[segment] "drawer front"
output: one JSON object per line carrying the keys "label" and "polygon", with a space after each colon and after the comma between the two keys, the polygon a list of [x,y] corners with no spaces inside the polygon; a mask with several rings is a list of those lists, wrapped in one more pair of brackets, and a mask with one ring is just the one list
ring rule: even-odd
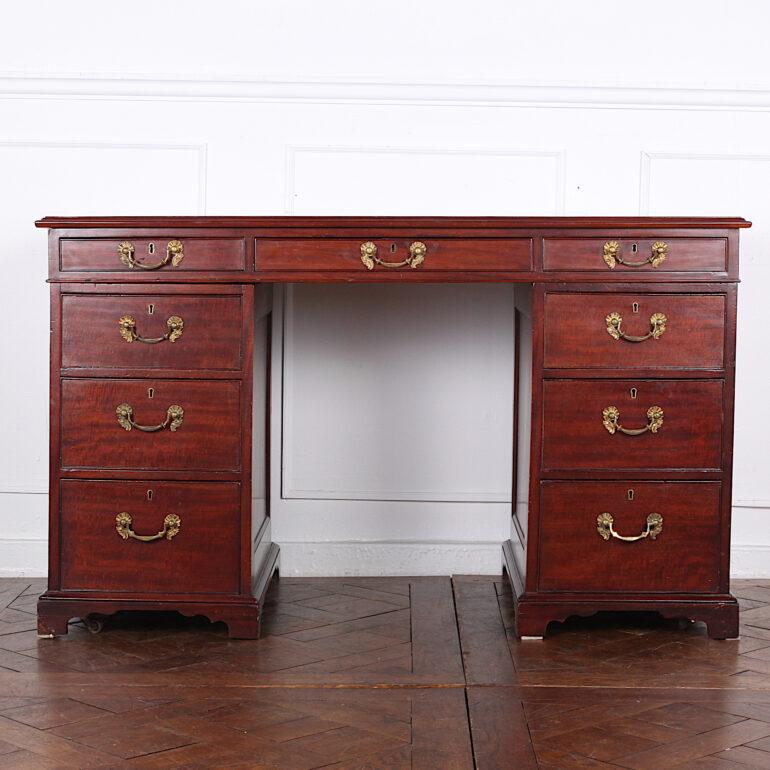
{"label": "drawer front", "polygon": [[545,297],[544,324],[544,368],[675,368],[720,369],[724,366],[725,315],[726,303],[724,295],[624,294],[607,293],[547,293]]}
{"label": "drawer front", "polygon": [[[240,383],[235,381],[147,380],[91,379],[62,379],[61,418],[61,463],[64,468],[99,468],[123,470],[174,470],[239,471],[241,463]],[[130,415],[123,408],[120,420],[116,410],[121,405],[131,406]],[[172,409],[173,405],[183,408],[181,416]],[[152,433],[141,430],[137,425],[155,429]]]}
{"label": "drawer front", "polygon": [[[719,470],[721,466],[723,384],[721,380],[549,380],[544,382],[542,461],[542,470],[703,469]],[[625,430],[641,430],[649,426],[653,427],[637,435],[626,435]],[[662,410],[659,427],[652,407],[658,407]],[[607,410],[616,408],[616,418]],[[631,390],[636,388],[636,399]]]}
{"label": "drawer front", "polygon": [[64,272],[130,272],[135,274],[150,273],[172,273],[190,271],[244,271],[246,265],[245,238],[171,238],[164,236],[149,238],[134,238],[129,236],[124,239],[114,238],[63,238],[59,241],[60,269]]}
{"label": "drawer front", "polygon": [[62,296],[62,366],[66,368],[104,368],[241,370],[242,305],[240,296],[154,295],[66,295]]}
{"label": "drawer front", "polygon": [[[540,549],[539,589],[545,591],[600,592],[715,592],[719,586],[720,519],[720,484],[713,482],[688,483],[682,482],[543,482],[541,492]],[[607,512],[612,518],[612,531],[623,537],[636,537],[647,531],[649,515],[657,513],[661,516],[660,532],[655,535],[654,522],[650,526],[651,535],[632,541],[620,540],[610,533],[606,521],[602,524],[600,533],[597,518]]]}
{"label": "drawer front", "polygon": [[[545,270],[582,271],[603,271],[607,273],[654,272],[725,272],[727,268],[727,240],[722,238],[654,238],[632,239],[608,237],[604,238],[544,238],[543,264]],[[659,248],[653,249],[654,244],[665,244],[665,249]]]}
{"label": "drawer front", "polygon": [[[60,522],[61,544],[61,581],[63,589],[155,593],[237,593],[239,588],[240,540],[240,485],[236,483],[146,482],[65,480],[61,482]],[[166,536],[145,542],[128,535],[152,536],[165,530]],[[130,521],[123,516],[121,523],[122,535],[118,531],[117,514],[128,514]],[[168,517],[178,517],[178,532],[174,532],[176,522]]]}
{"label": "drawer front", "polygon": [[[399,272],[409,274],[418,271],[529,271],[532,267],[532,241],[528,238],[494,239],[431,239],[416,237],[389,240],[385,239],[294,239],[256,240],[256,271],[346,271],[384,273]],[[420,261],[420,252],[413,249],[415,242],[425,247]],[[372,243],[377,250],[366,249],[362,252],[362,245]],[[377,261],[390,263],[391,267]]]}

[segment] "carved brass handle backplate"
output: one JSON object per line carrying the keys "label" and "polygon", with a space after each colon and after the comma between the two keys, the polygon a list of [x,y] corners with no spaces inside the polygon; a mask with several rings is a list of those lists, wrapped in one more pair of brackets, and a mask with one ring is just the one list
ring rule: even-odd
{"label": "carved brass handle backplate", "polygon": [[134,532],[132,528],[132,516],[126,512],[121,512],[116,517],[116,529],[119,535],[125,540],[131,538],[143,542],[150,542],[164,538],[170,540],[179,533],[181,526],[181,520],[179,516],[175,514],[170,514],[165,517],[162,530],[153,535],[139,535]]}
{"label": "carved brass handle backplate", "polygon": [[119,424],[127,431],[131,431],[133,427],[144,432],[156,432],[168,427],[170,431],[175,432],[182,424],[184,415],[184,411],[180,405],[172,405],[168,407],[165,420],[158,425],[148,426],[141,425],[135,422],[133,418],[133,409],[131,405],[124,403],[116,406],[116,413]]}
{"label": "carved brass handle backplate", "polygon": [[597,517],[597,530],[599,535],[605,540],[609,540],[611,537],[626,542],[632,542],[644,539],[648,537],[654,540],[662,532],[663,526],[663,517],[658,513],[653,513],[649,514],[646,520],[646,527],[639,535],[633,536],[624,536],[617,533],[613,528],[614,521],[613,517],[610,513],[604,512]]}
{"label": "carved brass handle backplate", "polygon": [[374,269],[375,264],[388,268],[399,268],[408,266],[412,268],[416,268],[424,262],[427,250],[426,244],[416,241],[411,244],[409,248],[409,257],[399,262],[390,262],[380,259],[377,255],[377,245],[369,240],[361,244],[360,249],[362,262],[368,270]]}
{"label": "carved brass handle backplate", "polygon": [[168,318],[166,322],[168,329],[167,333],[161,337],[151,338],[142,337],[136,330],[136,321],[131,315],[125,315],[120,318],[118,322],[121,337],[128,343],[138,341],[147,344],[156,344],[167,340],[173,343],[182,335],[184,327],[184,322],[182,318],[178,316],[172,316]]}
{"label": "carved brass handle backplate", "polygon": [[627,267],[640,267],[650,264],[655,268],[659,267],[666,259],[668,250],[668,246],[665,242],[659,241],[653,243],[651,247],[651,253],[649,257],[643,260],[634,262],[624,260],[620,248],[619,242],[615,241],[609,241],[604,244],[603,251],[603,258],[608,267],[612,270],[618,263]]}
{"label": "carved brass handle backplate", "polygon": [[655,313],[650,316],[650,331],[646,334],[642,336],[637,336],[629,335],[621,329],[622,317],[619,313],[613,312],[606,316],[606,326],[608,334],[617,340],[624,340],[630,342],[641,342],[648,339],[659,339],[666,330],[667,318],[663,313]]}
{"label": "carved brass handle backplate", "polygon": [[620,432],[627,435],[634,436],[643,434],[647,432],[656,433],[663,424],[664,414],[662,408],[658,406],[651,406],[647,411],[648,424],[642,428],[630,429],[621,426],[619,421],[620,415],[618,408],[614,406],[609,406],[603,409],[602,416],[603,425],[610,434],[614,434]]}
{"label": "carved brass handle backplate", "polygon": [[178,266],[182,261],[184,257],[184,247],[181,241],[177,240],[172,240],[167,244],[166,251],[166,256],[158,263],[149,265],[138,261],[135,257],[135,247],[130,241],[124,241],[119,244],[117,249],[120,261],[130,269],[136,267],[146,270],[156,270],[161,268],[170,263],[174,267]]}

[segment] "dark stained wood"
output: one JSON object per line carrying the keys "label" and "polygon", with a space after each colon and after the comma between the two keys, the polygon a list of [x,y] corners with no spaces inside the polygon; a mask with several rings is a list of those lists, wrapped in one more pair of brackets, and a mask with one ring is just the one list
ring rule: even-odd
{"label": "dark stained wood", "polygon": [[[687,295],[635,293],[597,293],[547,292],[545,300],[545,316],[543,321],[545,330],[544,367],[548,369],[653,369],[722,369],[724,352],[725,295]],[[621,328],[627,335],[644,336],[651,331],[650,317],[655,313],[663,313],[667,319],[666,329],[658,339],[649,338],[640,343],[614,339],[607,331],[606,317],[611,313],[618,313],[623,317]]]}
{"label": "dark stained wood", "polygon": [[[740,641],[710,641],[703,626],[641,616],[611,615],[571,620],[556,627],[544,642],[518,642],[512,626],[513,596],[497,576],[463,576],[454,580],[459,617],[469,611],[490,639],[506,640],[517,679],[496,683],[492,667],[483,686],[454,676],[455,666],[423,675],[414,674],[410,628],[419,615],[431,616],[431,602],[452,594],[446,578],[281,579],[270,590],[262,640],[230,642],[222,626],[171,615],[112,616],[96,637],[75,621],[68,636],[55,640],[35,638],[35,605],[44,580],[0,579],[0,768],[115,768],[236,767],[382,769],[386,768],[515,770],[619,767],[708,769],[767,767],[770,754],[770,581],[736,581],[732,588],[744,606]],[[461,648],[479,651],[485,640],[467,623],[460,622]],[[415,584],[434,585],[415,603],[412,590]],[[449,660],[446,650],[435,650],[435,660]],[[437,648],[444,643],[438,639],[419,642]]]}
{"label": "dark stained wood", "polygon": [[[393,263],[402,262],[410,256],[409,245],[418,240],[427,247],[424,262],[416,268],[409,267],[391,268],[376,264],[371,272],[380,273],[396,270],[401,272],[454,271],[460,264],[465,271],[529,271],[532,267],[532,240],[527,238],[439,239],[422,237],[418,235],[411,238],[374,239],[378,256],[381,260]],[[305,271],[310,270],[333,271],[357,270],[362,267],[360,247],[362,240],[336,239],[256,239],[256,271]]]}
{"label": "dark stained wood", "polygon": [[[619,482],[615,481],[569,482],[543,482],[541,495],[540,566],[538,585],[540,591],[573,591],[602,593],[649,592],[714,593],[719,590],[720,551],[719,546],[721,490],[719,483],[653,482]],[[654,541],[650,537],[634,542],[626,542],[612,538],[606,542],[597,531],[597,516],[606,511],[614,517],[614,529],[623,536],[636,536],[645,531],[647,515],[657,512],[663,516],[663,530]]]}
{"label": "dark stained wood", "polygon": [[[144,294],[64,294],[62,301],[63,337],[62,342],[62,367],[88,369],[134,369],[151,372],[158,369],[177,370],[226,370],[240,372],[242,365],[242,312],[240,295],[216,296],[195,292],[183,295],[154,292]],[[173,342],[166,340],[151,345],[138,339],[128,343],[121,335],[118,320],[124,316],[131,316],[136,322],[136,333],[147,339],[157,339],[169,334],[167,319],[175,315],[185,322],[181,336]]]}
{"label": "dark stained wood", "polygon": [[[62,379],[62,439],[61,462],[63,468],[141,469],[180,470],[236,471],[241,468],[240,433],[240,383],[236,381],[201,381],[146,379]],[[124,402],[132,405],[134,422],[148,427],[164,423],[169,406],[177,404],[184,409],[183,422],[175,432],[165,429],[150,434],[134,428],[128,432],[117,422],[116,407]],[[152,398],[147,394],[150,387],[155,390]]]}
{"label": "dark stained wood", "polygon": [[[609,380],[546,380],[543,384],[543,414],[542,469],[551,471],[562,470],[671,469],[720,470],[722,460],[722,414],[723,384],[716,380]],[[602,416],[604,407],[615,406],[620,412],[619,424],[628,429],[641,429],[648,423],[647,410],[656,405],[663,409],[665,419],[657,432],[631,436],[618,432],[610,434],[604,426]],[[631,396],[631,388],[637,388],[636,399]]]}
{"label": "dark stained wood", "polygon": [[[154,238],[128,236],[124,239],[99,238],[93,239],[65,238],[60,240],[60,264],[62,272],[108,271],[113,272],[150,272],[138,267],[129,267],[121,262],[117,246],[124,240],[130,241],[135,247],[134,257],[136,261],[149,266],[158,265],[166,256],[166,248],[169,241],[177,238],[160,235]],[[177,273],[195,270],[244,270],[246,266],[245,255],[245,240],[241,238],[205,238],[186,237],[178,239],[183,243],[184,255],[177,267],[169,263],[157,269],[159,273]],[[153,254],[149,253],[151,243],[154,249]]]}
{"label": "dark stained wood", "polygon": [[[269,282],[504,282],[534,285],[520,292],[518,356],[529,371],[520,373],[516,396],[515,440],[530,443],[530,474],[517,467],[512,538],[504,550],[506,569],[520,604],[514,628],[527,635],[541,635],[549,621],[606,610],[656,610],[666,616],[705,619],[713,637],[735,636],[738,609],[728,587],[738,230],[751,224],[739,218],[199,217],[46,218],[36,224],[48,228],[52,308],[50,592],[41,598],[41,627],[59,633],[72,615],[122,609],[173,609],[227,619],[234,636],[252,636],[259,627],[260,599],[278,565],[278,547],[270,541],[268,472],[269,402],[268,287]],[[80,564],[76,546],[62,537],[60,480],[96,482],[239,484],[241,502],[219,524],[237,540],[238,552],[229,566],[238,583],[215,604],[177,593],[120,595],[107,587],[63,591],[61,571]],[[570,515],[574,492],[560,496],[542,490],[601,489],[584,501],[599,506],[617,503],[608,490],[647,482],[668,507],[663,536],[640,543],[600,542],[593,523],[581,524]],[[452,668],[454,656],[425,655],[432,634],[439,633],[437,648],[459,650],[450,601],[429,583],[414,581],[409,588],[433,609],[411,629],[419,643],[415,666],[422,676]],[[163,334],[164,313],[185,316],[185,333],[176,343],[125,343],[117,334],[117,312],[141,315],[140,334]],[[157,425],[172,402],[185,407],[185,423],[176,434],[124,432],[116,422],[115,406],[131,402],[138,422]],[[649,406],[662,406],[665,422],[656,435],[610,435],[601,424],[602,408],[617,405],[624,427],[643,427]],[[360,243],[373,239],[383,260],[402,262],[414,240],[428,245],[422,265],[367,269],[360,259]],[[122,265],[117,244],[131,240],[142,263],[159,262],[172,238],[185,244],[183,263],[149,270]],[[605,315],[617,311],[628,334],[645,335],[653,311],[668,315],[663,337],[634,344],[607,335]],[[668,243],[668,256],[660,266],[608,266],[601,255],[607,240],[618,240],[625,260],[643,260],[657,239]],[[685,496],[680,488],[663,482],[710,482]],[[625,533],[635,517],[626,510],[617,514],[616,526]],[[84,523],[75,506],[67,508],[70,521]],[[206,558],[200,549],[190,562]]]}
{"label": "dark stained wood", "polygon": [[[66,480],[62,482],[61,507],[61,585],[63,590],[88,590],[154,594],[237,593],[239,588],[239,531],[240,487],[235,483],[155,482],[150,486],[143,482]],[[138,535],[153,535],[162,530],[165,516],[175,514],[181,519],[180,531],[174,538],[143,542],[134,539],[124,540],[117,532],[115,519],[118,512],[127,512],[132,518],[132,528]]]}
{"label": "dark stained wood", "polygon": [[[617,241],[620,245],[620,254],[625,262],[640,262],[651,256],[651,247],[654,242],[664,240],[669,247],[666,259],[656,268],[651,263],[633,267],[618,262],[612,271],[621,274],[637,271],[652,273],[675,271],[726,271],[727,243],[725,238],[679,238],[648,236],[636,239],[614,237],[611,231],[601,238],[544,238],[544,270],[598,270],[606,272],[608,267],[603,258],[603,245],[609,241]],[[637,252],[631,251],[636,244]]]}

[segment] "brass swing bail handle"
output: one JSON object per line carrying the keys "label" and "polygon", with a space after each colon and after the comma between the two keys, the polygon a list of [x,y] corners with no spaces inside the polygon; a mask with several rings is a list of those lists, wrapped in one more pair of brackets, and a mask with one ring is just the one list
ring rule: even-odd
{"label": "brass swing bail handle", "polygon": [[410,244],[409,251],[409,256],[405,259],[399,262],[390,262],[380,259],[377,255],[378,248],[376,244],[370,240],[361,244],[360,248],[361,256],[361,261],[368,270],[373,270],[376,264],[388,268],[396,268],[407,267],[416,268],[424,262],[427,251],[427,247],[423,242],[417,241]]}
{"label": "brass swing bail handle", "polygon": [[116,413],[118,422],[126,431],[130,431],[134,428],[144,432],[156,432],[164,429],[168,427],[170,431],[175,432],[182,424],[184,415],[184,411],[182,407],[175,404],[168,407],[165,420],[161,423],[157,425],[147,426],[136,423],[133,418],[133,409],[130,404],[124,403],[116,406]]}
{"label": "brass swing bail handle", "polygon": [[666,330],[667,318],[663,313],[655,313],[650,316],[650,331],[646,334],[642,336],[635,336],[627,334],[621,327],[622,321],[622,317],[618,312],[613,312],[606,316],[605,322],[608,334],[615,339],[635,343],[641,342],[650,339],[659,339]]}
{"label": "brass swing bail handle", "polygon": [[172,316],[167,319],[166,323],[168,330],[164,336],[153,338],[146,338],[140,335],[137,331],[137,325],[133,316],[127,315],[123,315],[118,321],[119,328],[121,337],[128,343],[136,341],[147,344],[156,344],[165,341],[174,342],[181,337],[184,329],[184,322],[182,318],[178,316]]}
{"label": "brass swing bail handle", "polygon": [[133,539],[143,542],[150,542],[164,538],[170,540],[179,533],[181,526],[181,518],[175,514],[170,514],[165,517],[162,530],[153,535],[139,535],[132,530],[132,516],[126,512],[121,512],[116,517],[116,531],[124,540]]}
{"label": "brass swing bail handle", "polygon": [[182,242],[178,240],[170,240],[167,245],[165,257],[158,263],[149,265],[138,261],[135,257],[135,247],[132,242],[126,241],[122,242],[118,245],[117,249],[120,261],[131,270],[135,267],[146,270],[156,270],[165,266],[170,263],[172,267],[178,266],[182,261],[184,257],[184,247]]}
{"label": "brass swing bail handle", "polygon": [[652,244],[650,256],[643,260],[634,262],[625,260],[622,255],[620,245],[618,241],[609,241],[604,243],[603,252],[603,258],[609,269],[614,269],[618,263],[627,267],[640,267],[650,264],[654,268],[658,267],[666,260],[668,253],[668,244],[662,241],[657,241]]}
{"label": "brass swing bail handle", "polygon": [[648,424],[642,428],[629,429],[620,425],[620,413],[617,407],[613,406],[609,406],[603,409],[602,416],[603,425],[610,434],[614,434],[618,432],[631,436],[635,436],[643,434],[647,432],[657,433],[663,423],[664,415],[662,408],[656,405],[650,407],[647,411]]}
{"label": "brass swing bail handle", "polygon": [[654,541],[662,531],[663,527],[663,517],[658,513],[652,513],[647,516],[645,529],[639,535],[633,536],[624,536],[617,533],[614,529],[614,518],[610,513],[604,512],[597,517],[597,530],[599,535],[607,542],[611,537],[626,542],[632,542],[644,539],[648,537]]}

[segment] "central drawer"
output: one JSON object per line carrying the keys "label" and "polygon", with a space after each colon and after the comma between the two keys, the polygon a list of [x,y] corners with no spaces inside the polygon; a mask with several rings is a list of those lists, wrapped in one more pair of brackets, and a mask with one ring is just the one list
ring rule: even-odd
{"label": "central drawer", "polygon": [[542,469],[546,470],[717,470],[721,468],[723,409],[723,384],[721,380],[580,380],[546,380],[543,385]]}
{"label": "central drawer", "polygon": [[[239,589],[240,539],[240,484],[224,482],[196,483],[63,480],[61,484],[60,517],[61,545],[61,583],[63,589],[173,594],[210,593],[237,593]],[[162,532],[163,536],[147,541],[134,538],[129,532],[143,538],[152,537]]]}
{"label": "central drawer", "polygon": [[228,380],[202,381],[153,379],[97,379],[75,378],[61,380],[61,466],[66,469],[91,468],[108,469],[170,471],[176,470],[241,471],[240,382]]}
{"label": "central drawer", "polygon": [[532,240],[527,238],[433,239],[416,236],[412,238],[332,239],[257,239],[256,244],[256,271],[350,271],[388,274],[398,272],[408,275],[418,271],[488,271],[492,272],[529,271],[532,267]]}
{"label": "central drawer", "polygon": [[[600,592],[713,592],[718,589],[720,544],[720,484],[716,482],[543,482],[541,492],[539,589],[545,591]],[[659,515],[659,533],[650,527],[651,534],[639,538],[648,528],[648,516]],[[600,527],[597,518],[605,513],[612,517],[611,528],[620,538],[610,533],[608,522]]]}
{"label": "central drawer", "polygon": [[90,294],[64,294],[62,298],[62,368],[108,368],[224,370],[240,370],[242,354],[242,309],[240,295],[222,296],[148,293],[116,295]]}

